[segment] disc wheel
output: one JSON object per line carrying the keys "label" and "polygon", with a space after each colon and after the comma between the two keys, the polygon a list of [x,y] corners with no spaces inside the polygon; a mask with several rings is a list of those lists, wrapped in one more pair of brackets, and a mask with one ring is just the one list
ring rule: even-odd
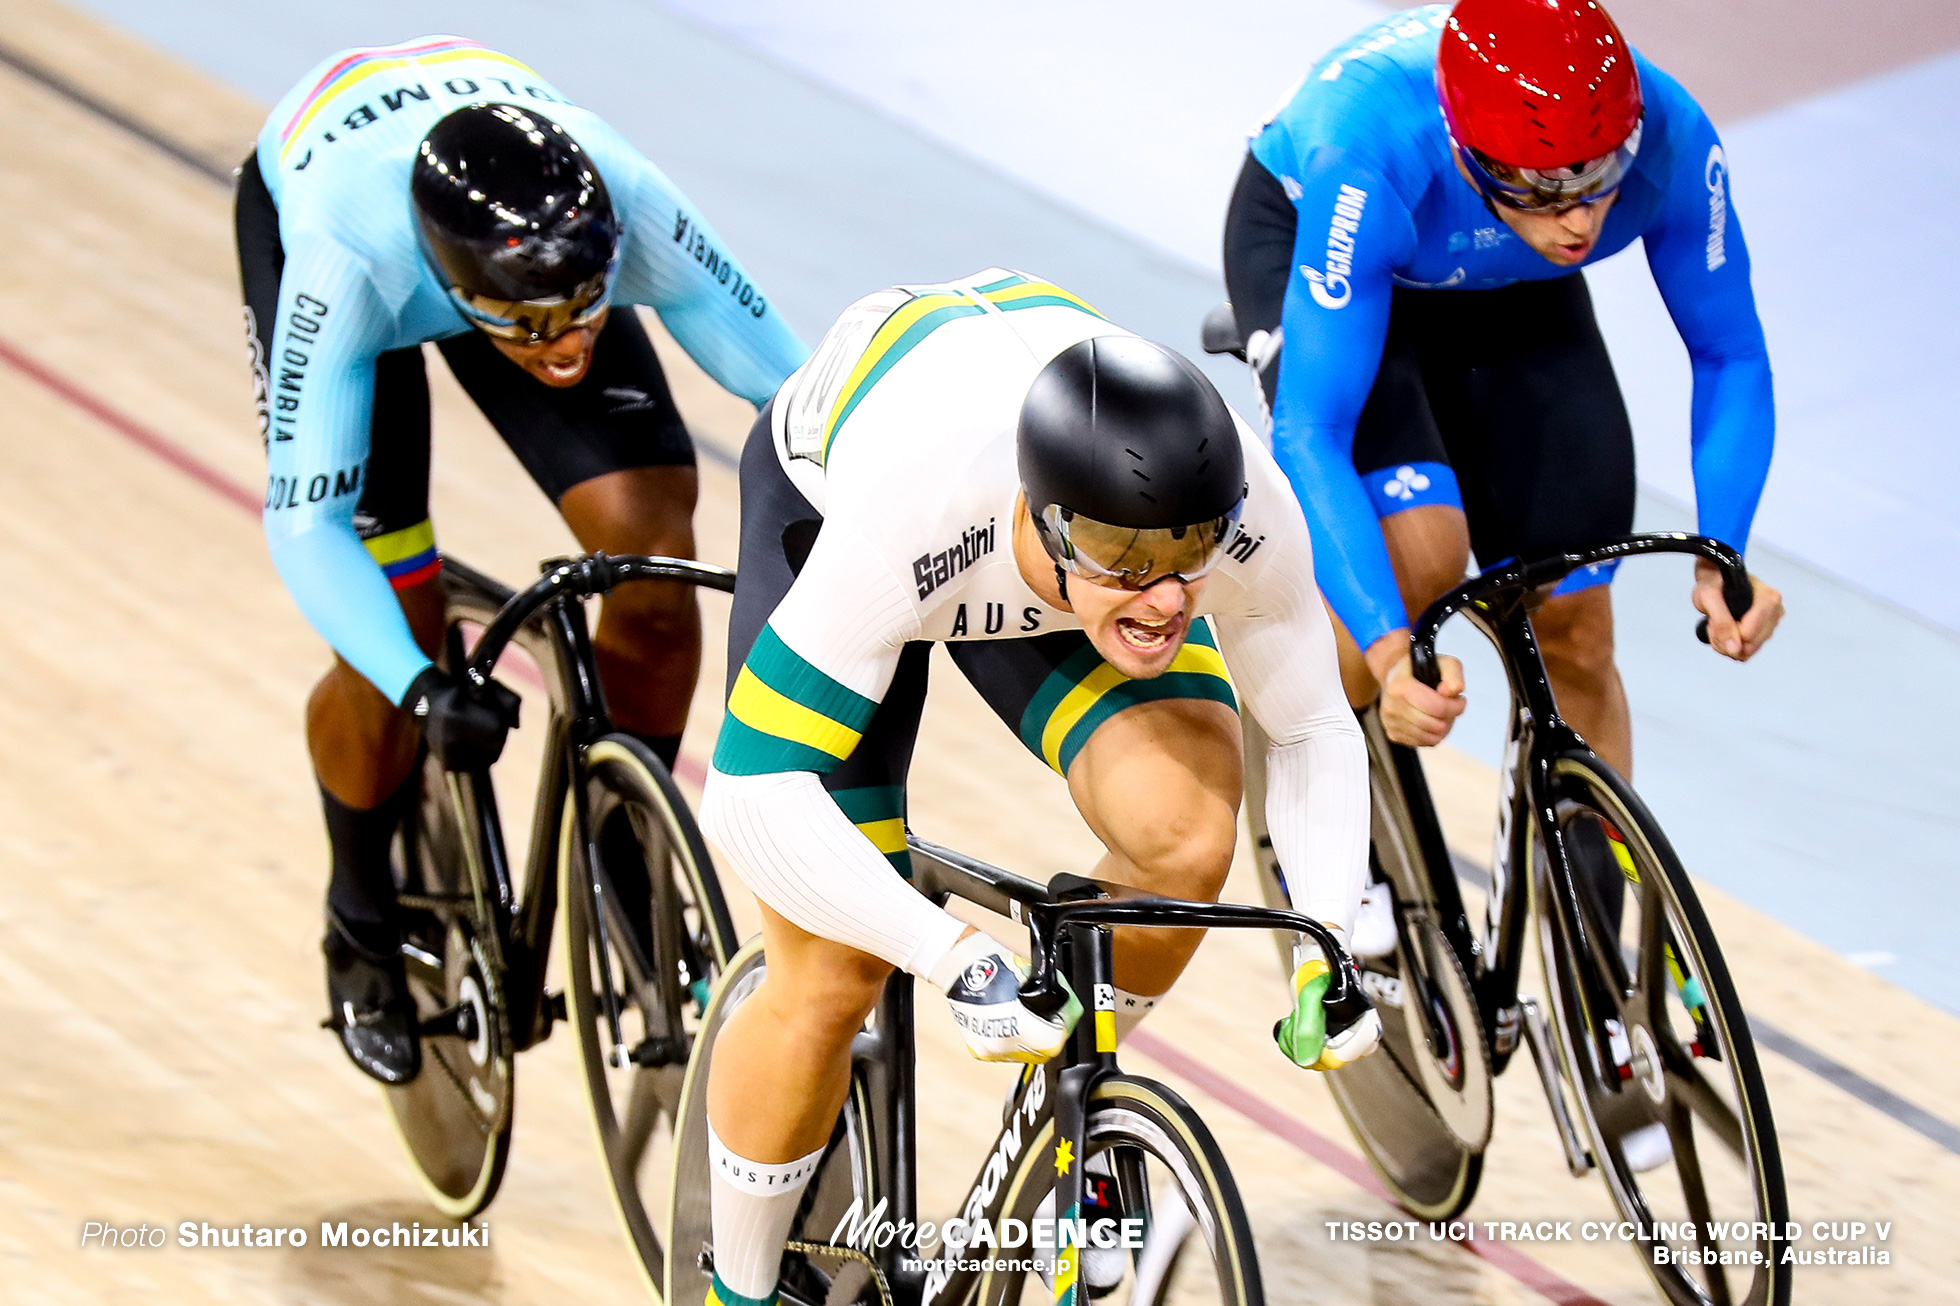
{"label": "disc wheel", "polygon": [[1446,1221],[1466,1209],[1475,1195],[1495,1115],[1491,1058],[1475,995],[1449,941],[1426,914],[1397,905],[1397,951],[1383,958],[1358,959],[1364,987],[1374,1000],[1383,1025],[1383,1042],[1378,1052],[1326,1076],[1338,1106],[1369,1163],[1399,1204],[1419,1218]]}
{"label": "disc wheel", "polygon": [[566,927],[569,1011],[585,1076],[591,1115],[619,1217],[651,1293],[660,1298],[666,1278],[665,1214],[673,1175],[673,1136],[689,1056],[715,981],[735,950],[734,932],[715,872],[694,819],[671,775],[645,745],[626,735],[611,735],[594,742],[585,752],[582,775],[592,846],[579,840],[572,804],[567,803],[560,841],[560,894]]}
{"label": "disc wheel", "polygon": [[[1560,858],[1548,857],[1543,831],[1534,831],[1533,866],[1541,953],[1563,1072],[1591,1141],[1592,1155],[1623,1217],[1655,1235],[1635,1242],[1663,1297],[1679,1306],[1785,1306],[1790,1297],[1790,1267],[1778,1264],[1788,1207],[1775,1130],[1748,1024],[1717,943],[1684,870],[1650,814],[1624,781],[1590,754],[1573,753],[1555,760],[1551,774]],[[1560,895],[1572,900],[1577,912],[1559,910]]]}
{"label": "disc wheel", "polygon": [[396,1127],[423,1188],[434,1205],[452,1219],[467,1219],[486,1208],[497,1192],[510,1152],[514,1094],[514,1055],[503,991],[503,970],[494,935],[485,925],[469,872],[474,824],[456,804],[472,802],[468,780],[449,776],[434,759],[424,759],[419,803],[397,842],[406,976],[420,1019],[441,1024],[446,1032],[422,1035],[423,1070],[411,1084],[384,1089]]}

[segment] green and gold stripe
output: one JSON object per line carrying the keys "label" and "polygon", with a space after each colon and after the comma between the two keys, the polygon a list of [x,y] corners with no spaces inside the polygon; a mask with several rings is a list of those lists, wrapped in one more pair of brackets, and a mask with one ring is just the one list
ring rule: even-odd
{"label": "green and gold stripe", "polygon": [[1077,754],[1100,725],[1122,709],[1144,702],[1183,698],[1214,700],[1238,710],[1228,670],[1218,650],[1209,619],[1202,618],[1191,624],[1186,642],[1164,673],[1150,680],[1132,680],[1106,662],[1086,639],[1082,648],[1054,668],[1030,701],[1021,720],[1020,735],[1025,745],[1057,772],[1066,775]]}
{"label": "green and gold stripe", "polygon": [[1073,293],[1051,283],[1030,280],[1017,275],[976,289],[979,293],[1003,311],[1049,306],[1071,307],[1107,321],[1097,309]]}
{"label": "green and gold stripe", "polygon": [[799,770],[827,773],[853,752],[878,705],[828,676],[790,649],[769,625],[764,627],[737,676],[717,743],[713,766],[727,775],[754,775]]}
{"label": "green and gold stripe", "polygon": [[780,1293],[773,1291],[763,1298],[750,1297],[736,1292],[727,1286],[717,1272],[712,1277],[706,1298],[707,1306],[777,1306]]}
{"label": "green and gold stripe", "polygon": [[901,876],[910,879],[911,865],[907,849],[904,813],[904,790],[898,786],[871,786],[831,791],[830,796],[843,813],[891,863]]}
{"label": "green and gold stripe", "polygon": [[950,291],[919,295],[899,307],[879,328],[847,378],[825,422],[823,453],[825,461],[840,429],[863,398],[886,372],[941,325],[958,318],[985,313],[985,309],[965,294]]}

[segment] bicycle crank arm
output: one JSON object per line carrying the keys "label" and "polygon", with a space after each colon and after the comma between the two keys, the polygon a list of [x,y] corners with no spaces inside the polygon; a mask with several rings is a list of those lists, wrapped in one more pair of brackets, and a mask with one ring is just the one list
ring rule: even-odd
{"label": "bicycle crank arm", "polygon": [[1519,1005],[1524,1035],[1550,1107],[1571,1175],[1582,1178],[1594,1165],[1589,1151],[1575,1129],[1551,1048],[1548,1025],[1536,1000],[1529,997],[1519,997]]}
{"label": "bicycle crank arm", "polygon": [[479,1032],[479,1020],[476,1007],[467,1001],[456,1003],[433,1014],[419,1024],[418,1032],[421,1037],[442,1036],[453,1036],[467,1043],[475,1041]]}

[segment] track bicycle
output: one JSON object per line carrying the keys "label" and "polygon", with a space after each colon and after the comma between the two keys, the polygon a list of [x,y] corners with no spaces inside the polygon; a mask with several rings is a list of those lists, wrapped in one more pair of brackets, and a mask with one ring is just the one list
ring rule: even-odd
{"label": "track bicycle", "polygon": [[[1413,672],[1431,688],[1441,680],[1433,646],[1441,625],[1460,612],[1498,648],[1512,692],[1495,842],[1487,878],[1450,857],[1416,751],[1389,742],[1373,706],[1360,712],[1371,760],[1373,874],[1390,886],[1399,940],[1392,955],[1361,961],[1364,984],[1382,1011],[1385,1053],[1330,1074],[1329,1086],[1371,1165],[1403,1207],[1433,1221],[1460,1214],[1475,1196],[1494,1117],[1493,1081],[1522,1042],[1541,1080],[1570,1173],[1599,1171],[1663,1297],[1682,1306],[1785,1306],[1792,1271],[1778,1263],[1789,1209],[1771,1110],[1746,1017],[1712,928],[1666,835],[1630,786],[1560,718],[1528,618],[1535,601],[1572,570],[1656,552],[1694,554],[1722,567],[1726,604],[1737,617],[1749,609],[1750,586],[1739,555],[1708,538],[1664,532],[1509,564],[1469,580],[1434,603],[1412,628]],[[1284,902],[1284,876],[1265,839],[1257,799],[1248,800],[1267,895]],[[1528,942],[1538,945],[1547,1003],[1518,992]],[[1484,896],[1482,919],[1473,924],[1463,883]]]}
{"label": "track bicycle", "polygon": [[[519,594],[451,557],[443,560],[446,609],[442,663],[481,687],[512,644],[528,653],[543,673],[550,705],[524,881],[513,878],[489,771],[453,774],[425,754],[419,804],[399,836],[397,863],[407,977],[421,1017],[425,1068],[414,1082],[386,1090],[399,1133],[430,1200],[446,1215],[463,1220],[483,1210],[496,1194],[511,1147],[515,1057],[568,1019],[576,1035],[595,1127],[621,1222],[651,1282],[658,1283],[665,1249],[648,1211],[662,1207],[667,1145],[691,1040],[714,979],[736,948],[736,937],[708,853],[672,775],[641,741],[612,729],[581,601],[633,581],[677,581],[730,592],[734,573],[686,560],[596,554],[546,562],[539,581]],[[546,990],[546,974],[555,917],[563,907],[569,994]],[[474,650],[464,650],[470,627],[483,628]]]}
{"label": "track bicycle", "polygon": [[[1058,1057],[1020,1074],[956,1217],[997,1231],[1048,1218],[1080,1219],[1085,1181],[1104,1184],[1122,1218],[1140,1221],[1129,1249],[1106,1249],[1098,1298],[1126,1287],[1129,1306],[1156,1306],[1170,1300],[1260,1306],[1263,1290],[1248,1220],[1225,1159],[1201,1118],[1169,1087],[1125,1073],[1117,1063],[1110,926],[1256,928],[1310,936],[1336,961],[1336,1002],[1361,981],[1325,926],[1290,910],[1167,899],[1068,874],[1043,885],[909,835],[914,885],[942,905],[955,896],[1028,928],[1032,968],[1021,989],[1025,1005],[1044,1016],[1065,1005],[1062,977],[1089,1002],[1074,1034]],[[918,1227],[913,980],[901,972],[888,981],[878,1006],[854,1043],[851,1087],[836,1129],[805,1194],[791,1236],[784,1300],[815,1306],[862,1302],[893,1306],[1009,1306],[1026,1299],[1076,1306],[1087,1294],[1078,1257],[1100,1253],[970,1244],[942,1235],[936,1247],[906,1247],[904,1236],[853,1236],[853,1229]],[[706,1306],[712,1263],[705,1091],[717,1032],[762,980],[766,961],[758,939],[733,958],[709,1007],[688,1070],[677,1137],[666,1300],[670,1306]]]}
{"label": "track bicycle", "polygon": [[[1660,827],[1630,786],[1562,720],[1531,628],[1530,612],[1561,578],[1585,566],[1655,553],[1699,555],[1721,568],[1725,606],[1739,620],[1754,596],[1741,556],[1713,539],[1661,532],[1511,563],[1474,577],[1433,603],[1411,630],[1412,670],[1430,688],[1441,682],[1434,647],[1440,626],[1459,612],[1495,646],[1506,668],[1511,700],[1493,853],[1487,877],[1449,854],[1416,751],[1389,742],[1374,706],[1359,711],[1370,756],[1373,877],[1391,886],[1398,940],[1392,955],[1359,963],[1384,1025],[1382,1052],[1327,1076],[1336,1101],[1373,1169],[1402,1207],[1432,1221],[1460,1214],[1475,1196],[1494,1119],[1493,1082],[1523,1039],[1541,1081],[1570,1173],[1599,1170],[1659,1291],[1678,1306],[1786,1306],[1792,1271],[1778,1263],[1789,1209],[1777,1138],[1747,1018],[1694,887]],[[1291,902],[1263,822],[1262,741],[1248,722],[1246,807],[1266,900]],[[1203,322],[1204,349],[1246,358],[1229,305],[1218,306]],[[1517,990],[1527,941],[1538,943],[1549,1011]],[[1484,896],[1483,921],[1472,926],[1463,882]]]}

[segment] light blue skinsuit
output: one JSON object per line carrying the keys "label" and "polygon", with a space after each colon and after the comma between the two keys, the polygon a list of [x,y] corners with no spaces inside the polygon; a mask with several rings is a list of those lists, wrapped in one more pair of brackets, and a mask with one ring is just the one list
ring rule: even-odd
{"label": "light blue skinsuit", "polygon": [[471,330],[420,250],[409,195],[411,164],[418,144],[437,120],[468,103],[509,102],[545,115],[565,128],[597,164],[623,228],[614,306],[650,305],[680,345],[723,387],[759,405],[803,360],[808,352],[678,188],[606,123],[566,99],[518,61],[459,38],[435,36],[384,48],[343,51],[311,70],[275,107],[257,142],[257,162],[276,205],[285,260],[269,357],[254,361],[266,407],[269,472],[263,522],[275,567],[306,616],[337,652],[394,702],[426,665],[392,591],[389,574],[434,562],[431,538],[422,557],[394,558],[364,545],[353,524],[369,453],[376,357]]}

